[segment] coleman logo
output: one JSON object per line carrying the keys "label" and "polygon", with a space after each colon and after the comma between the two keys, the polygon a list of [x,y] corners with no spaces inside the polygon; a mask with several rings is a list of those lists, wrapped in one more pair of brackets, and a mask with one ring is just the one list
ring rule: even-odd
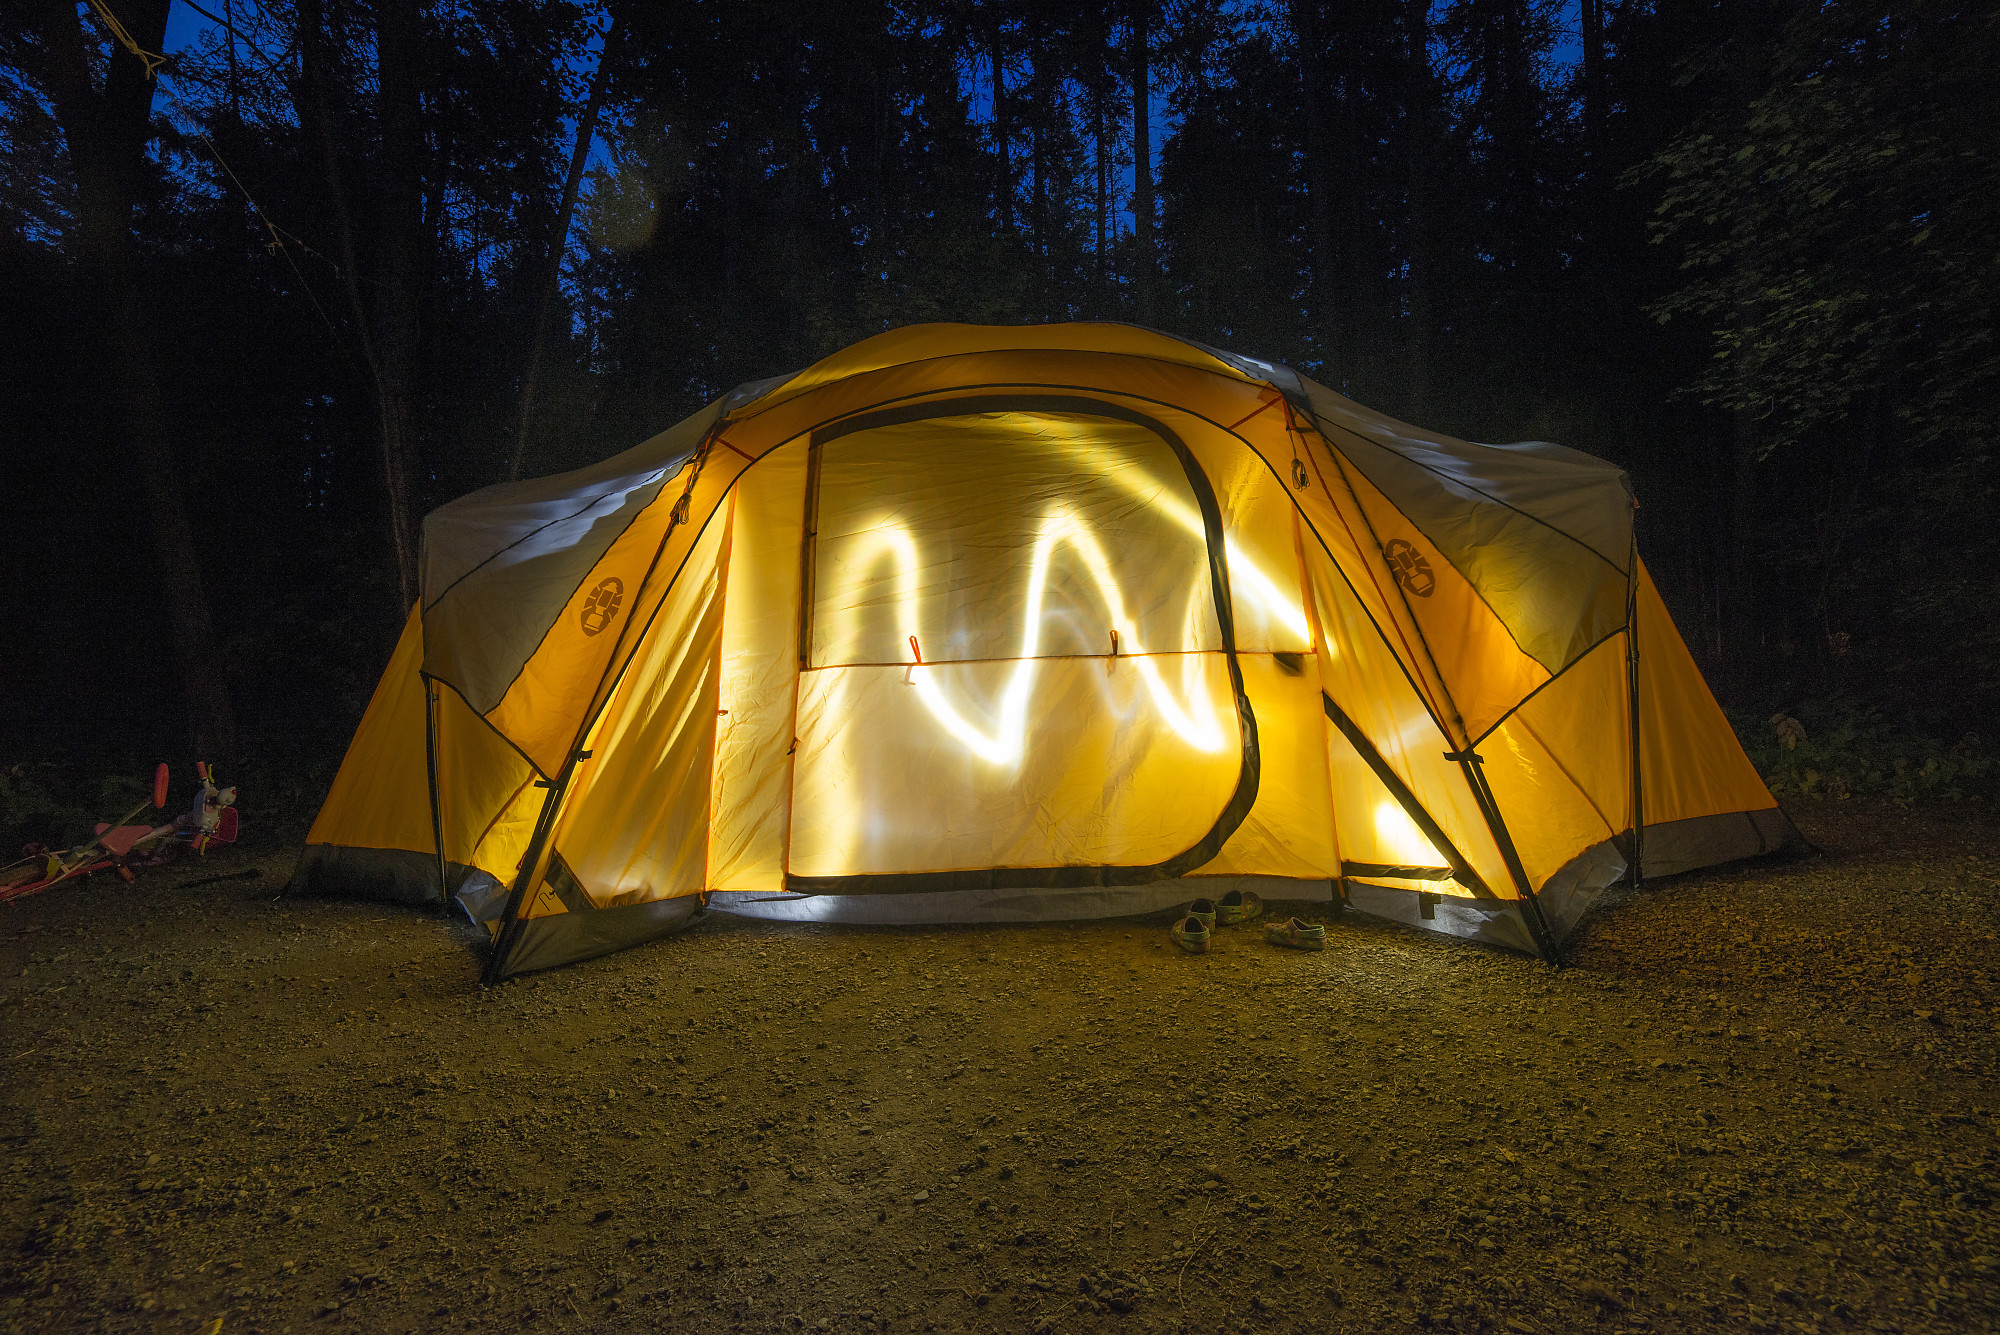
{"label": "coleman logo", "polygon": [[622,580],[614,576],[601,580],[590,593],[581,610],[581,626],[586,636],[594,636],[604,630],[614,619],[621,605],[624,591]]}
{"label": "coleman logo", "polygon": [[1399,584],[1407,593],[1420,597],[1429,597],[1435,589],[1435,578],[1429,562],[1411,543],[1402,539],[1391,539],[1384,548],[1384,555]]}

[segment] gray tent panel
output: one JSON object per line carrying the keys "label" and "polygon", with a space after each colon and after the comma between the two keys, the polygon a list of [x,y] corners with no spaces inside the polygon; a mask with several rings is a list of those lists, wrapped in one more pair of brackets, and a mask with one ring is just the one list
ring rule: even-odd
{"label": "gray tent panel", "polygon": [[717,404],[638,447],[581,472],[488,488],[439,509],[425,520],[424,614],[427,674],[450,684],[482,715],[496,707],[590,571],[692,455],[721,410]]}
{"label": "gray tent panel", "polygon": [[1625,623],[1631,548],[1632,498],[1619,468],[1570,449],[1539,443],[1504,446],[1477,445],[1428,434],[1372,413],[1304,379],[1315,420],[1340,452],[1463,574],[1527,654],[1556,674]]}
{"label": "gray tent panel", "polygon": [[1803,851],[1811,847],[1783,811],[1775,807],[1761,810],[1713,815],[1647,826],[1642,835],[1642,867],[1645,877],[1664,876],[1770,853]]}

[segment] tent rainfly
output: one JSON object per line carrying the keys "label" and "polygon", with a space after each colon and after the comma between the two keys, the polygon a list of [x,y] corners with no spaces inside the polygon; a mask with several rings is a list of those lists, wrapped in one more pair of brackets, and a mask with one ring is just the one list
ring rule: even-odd
{"label": "tent rainfly", "polygon": [[1619,468],[1555,444],[1472,445],[1372,413],[1287,368],[1127,325],[917,326],[874,337],[792,376],[746,385],[635,449],[574,473],[483,489],[428,516],[422,593],[310,835],[293,890],[462,907],[491,931],[488,981],[596,955],[677,930],[703,906],[771,918],[869,923],[1070,919],[1147,912],[1236,886],[1342,906],[1554,958],[1592,898],[1624,874],[1666,875],[1800,843],[1738,744],[1635,553],[1632,495]]}

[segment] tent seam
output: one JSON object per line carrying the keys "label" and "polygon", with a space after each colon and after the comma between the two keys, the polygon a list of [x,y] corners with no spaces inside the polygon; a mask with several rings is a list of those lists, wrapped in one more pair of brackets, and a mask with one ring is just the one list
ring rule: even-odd
{"label": "tent seam", "polygon": [[1603,646],[1627,631],[1628,627],[1621,625],[1598,639],[1559,671],[1554,673],[1510,707],[1486,729],[1467,745],[1475,749],[1538,695],[1564,677]]}

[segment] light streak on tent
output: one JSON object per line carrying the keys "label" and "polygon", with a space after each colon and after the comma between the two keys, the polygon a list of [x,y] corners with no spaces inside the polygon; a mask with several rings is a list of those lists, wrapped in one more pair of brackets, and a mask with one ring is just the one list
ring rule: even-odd
{"label": "light streak on tent", "polygon": [[[1161,717],[1191,746],[1208,754],[1220,750],[1225,740],[1211,701],[1201,688],[1197,655],[1183,655],[1182,688],[1191,706],[1185,709],[1161,676],[1128,612],[1111,566],[1089,526],[1064,507],[1056,507],[1041,522],[1031,558],[1028,589],[1016,666],[1002,697],[997,723],[990,735],[959,712],[937,681],[935,664],[912,663],[908,678],[939,725],[977,756],[993,765],[1017,766],[1024,752],[1029,704],[1037,672],[1047,580],[1059,544],[1081,557],[1105,606],[1121,657],[1130,657]],[[853,576],[838,603],[845,614],[839,633],[850,634],[863,578],[884,558],[894,559],[897,580],[897,635],[913,644],[913,657],[926,636],[916,617],[920,563],[916,542],[905,525],[887,518],[854,539],[861,554],[847,562]]]}
{"label": "light streak on tent", "polygon": [[[1244,553],[1233,538],[1224,539],[1233,592],[1238,586],[1263,612],[1275,620],[1299,642],[1310,642],[1310,631],[1299,603],[1288,597],[1268,575]],[[1129,469],[1108,465],[1113,456],[1098,445],[1086,448],[1085,457],[1096,456],[1101,461],[1100,474],[1131,495],[1150,503],[1198,542],[1205,542],[1205,531],[1199,512],[1156,484],[1150,488],[1142,486]],[[1051,419],[1044,428],[1053,436],[1069,434],[1076,443],[1089,441],[1086,424]]]}

